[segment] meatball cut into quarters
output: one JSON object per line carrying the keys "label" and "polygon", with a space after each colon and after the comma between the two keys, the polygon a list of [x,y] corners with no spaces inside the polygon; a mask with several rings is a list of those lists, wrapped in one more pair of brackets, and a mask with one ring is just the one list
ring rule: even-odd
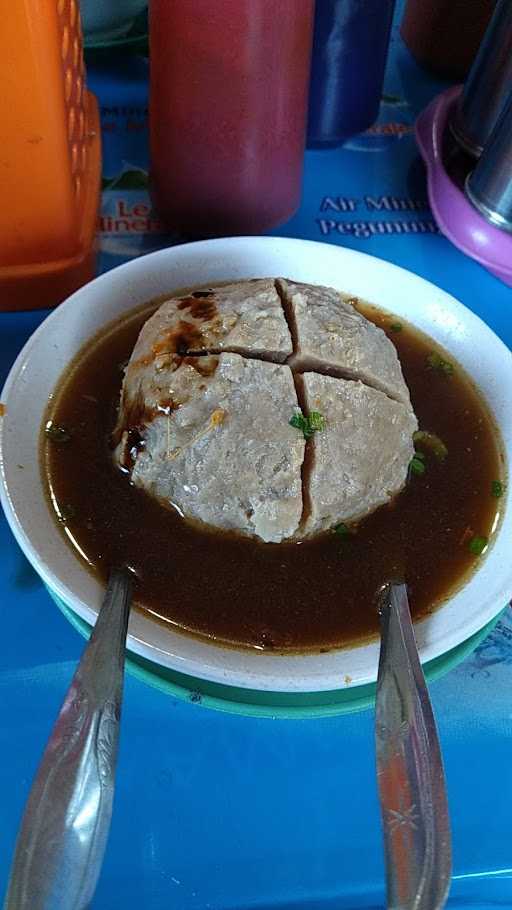
{"label": "meatball cut into quarters", "polygon": [[313,535],[339,524],[356,522],[395,497],[404,486],[414,449],[412,437],[417,425],[395,347],[380,328],[376,327],[334,289],[298,284],[282,279],[256,279],[203,290],[165,300],[143,326],[125,372],[115,435],[115,458],[119,466],[130,473],[132,482],[165,505],[177,509],[184,517],[214,528],[250,535],[274,543]]}

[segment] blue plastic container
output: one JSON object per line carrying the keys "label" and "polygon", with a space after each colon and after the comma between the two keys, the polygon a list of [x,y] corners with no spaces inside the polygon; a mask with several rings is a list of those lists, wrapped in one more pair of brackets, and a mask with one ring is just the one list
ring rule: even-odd
{"label": "blue plastic container", "polygon": [[374,122],[378,114],[395,0],[320,0],[316,4],[307,147],[335,146],[342,144],[347,138],[366,129]]}

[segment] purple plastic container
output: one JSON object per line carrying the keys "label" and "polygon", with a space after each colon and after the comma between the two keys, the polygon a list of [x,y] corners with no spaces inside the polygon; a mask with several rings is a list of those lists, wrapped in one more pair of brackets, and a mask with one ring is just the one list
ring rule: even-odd
{"label": "purple plastic container", "polygon": [[443,142],[448,122],[461,91],[461,86],[454,86],[435,98],[421,114],[416,123],[416,138],[428,172],[428,191],[431,208],[441,230],[460,250],[479,262],[506,284],[512,287],[512,235],[489,223],[475,208],[447,172],[443,156]]}

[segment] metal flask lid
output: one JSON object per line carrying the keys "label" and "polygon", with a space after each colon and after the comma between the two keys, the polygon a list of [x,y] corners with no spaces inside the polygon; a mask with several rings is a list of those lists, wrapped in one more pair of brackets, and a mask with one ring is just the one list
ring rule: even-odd
{"label": "metal flask lid", "polygon": [[476,166],[467,179],[465,189],[466,195],[472,203],[484,216],[488,221],[507,231],[512,232],[512,87],[510,87],[506,105]]}
{"label": "metal flask lid", "polygon": [[479,157],[490,136],[507,100],[512,83],[512,0],[498,0],[494,12],[455,109],[450,125],[456,140],[463,148],[475,157]]}

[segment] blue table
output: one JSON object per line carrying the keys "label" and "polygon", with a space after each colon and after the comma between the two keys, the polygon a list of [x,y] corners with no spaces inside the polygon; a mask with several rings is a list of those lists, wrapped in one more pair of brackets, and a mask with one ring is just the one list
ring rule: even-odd
{"label": "blue table", "polygon": [[[380,823],[375,781],[372,712],[323,720],[279,721],[228,715],[176,700],[128,676],[126,686],[114,818],[106,858],[94,904],[95,909],[204,910],[372,908],[384,905]],[[411,127],[415,114],[440,87],[418,70],[396,35],[378,128],[340,150],[307,153],[303,204],[297,216],[277,233],[342,244],[377,255],[417,272],[457,296],[512,346],[512,291],[455,249],[437,232],[427,205],[423,169],[416,154]],[[512,611],[508,611],[477,653],[430,687],[444,752],[453,825],[454,877],[450,905],[483,908],[512,906],[511,810],[512,806]],[[6,881],[17,827],[33,774],[84,643],[51,602],[40,581],[20,553],[2,517],[0,521],[2,633],[0,648],[0,890]],[[142,231],[133,226],[133,205],[147,203],[146,60],[95,54],[89,61],[90,83],[101,100],[105,151],[104,175],[112,180],[103,196],[102,269],[168,241],[150,219]],[[18,350],[43,317],[42,313],[0,314],[0,380],[4,378]]]}

